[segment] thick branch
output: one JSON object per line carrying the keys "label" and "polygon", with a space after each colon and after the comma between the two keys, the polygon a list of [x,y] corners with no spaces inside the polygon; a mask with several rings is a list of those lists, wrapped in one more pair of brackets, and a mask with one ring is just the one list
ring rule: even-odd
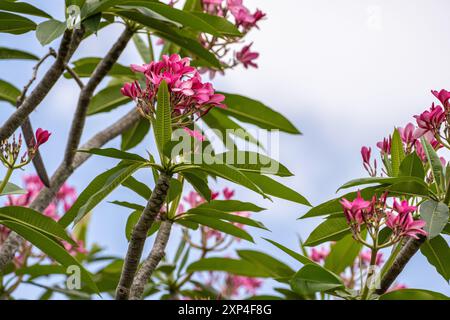
{"label": "thick branch", "polygon": [[93,73],[86,85],[81,90],[76,111],[70,132],[65,154],[65,162],[69,165],[71,164],[78,148],[84,127],[86,119],[88,107],[96,88],[112,68],[126,47],[134,32],[131,28],[127,26],[113,46],[97,66],[93,72]]}
{"label": "thick branch", "polygon": [[84,33],[84,29],[78,29],[73,32],[66,30],[62,38],[57,57],[52,65],[28,97],[23,102],[20,106],[6,121],[0,129],[0,141],[9,138],[30,114],[42,101],[46,96],[63,73],[65,65],[81,42]]}
{"label": "thick branch", "polygon": [[141,299],[146,285],[152,274],[164,256],[166,247],[169,239],[172,226],[172,221],[164,220],[161,224],[160,228],[158,232],[152,249],[147,259],[146,259],[137,273],[132,285],[130,296],[130,299],[135,300]]}
{"label": "thick branch", "polygon": [[[65,162],[61,164],[52,177],[51,182],[51,188],[43,188],[30,206],[32,208],[39,211],[44,210],[51,202],[63,184],[73,172],[76,169],[84,163],[91,155],[87,153],[78,153],[74,159],[72,167],[65,166]],[[129,129],[139,121],[140,116],[134,108],[132,111],[113,124],[95,135],[80,148],[84,149],[99,148]],[[0,250],[0,273],[7,264],[11,262],[15,254],[15,253],[22,243],[23,239],[14,232],[12,232],[2,246]]]}
{"label": "thick branch", "polygon": [[410,238],[402,248],[398,254],[389,270],[388,269],[381,281],[380,288],[376,290],[376,293],[380,295],[386,292],[396,279],[410,260],[416,253],[419,249],[421,245],[426,241],[426,237],[421,236],[417,239]]}
{"label": "thick branch", "polygon": [[119,284],[116,290],[116,300],[128,300],[130,293],[130,289],[134,279],[142,254],[142,253],[147,236],[147,234],[160,211],[163,205],[167,195],[171,176],[163,172],[160,175],[150,198],[138,221],[133,229],[120,279]]}

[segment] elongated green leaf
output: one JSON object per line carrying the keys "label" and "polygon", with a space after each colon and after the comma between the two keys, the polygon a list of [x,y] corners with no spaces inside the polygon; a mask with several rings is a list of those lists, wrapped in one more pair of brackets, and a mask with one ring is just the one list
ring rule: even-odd
{"label": "elongated green leaf", "polygon": [[181,173],[186,179],[194,188],[206,201],[210,201],[211,199],[211,191],[208,185],[207,180],[208,179],[204,179],[197,175],[191,172],[185,172]]}
{"label": "elongated green leaf", "polygon": [[444,179],[444,176],[442,164],[439,157],[434,149],[427,140],[423,137],[422,136],[421,141],[423,147],[429,163],[432,169],[433,176],[435,181],[438,188],[443,188],[442,184]]}
{"label": "elongated green leaf", "polygon": [[156,115],[155,134],[156,142],[161,154],[163,149],[167,142],[171,141],[172,131],[171,116],[172,110],[171,112],[170,95],[168,89],[167,83],[164,79],[160,85],[158,92],[158,102],[156,110]]}
{"label": "elongated green leaf", "polygon": [[5,101],[10,103],[11,105],[16,106],[16,102],[21,93],[21,91],[11,84],[10,83],[0,79],[0,101]]}
{"label": "elongated green leaf", "polygon": [[0,220],[6,221],[10,220],[27,226],[35,229],[40,232],[74,244],[76,243],[69,237],[64,229],[57,222],[50,218],[32,209],[26,207],[14,206],[7,206],[0,208]]}
{"label": "elongated green leaf", "polygon": [[132,203],[124,201],[112,201],[111,203],[119,206],[136,210],[143,211],[145,207],[141,205],[134,203]]}
{"label": "elongated green leaf", "polygon": [[245,176],[249,179],[255,184],[266,194],[279,198],[287,200],[308,206],[312,206],[311,205],[308,200],[300,194],[294,190],[288,187],[284,184],[280,183],[273,179],[269,177],[255,173],[251,172],[243,172]]}
{"label": "elongated green leaf", "polygon": [[229,165],[225,164],[214,164],[208,165],[203,163],[201,166],[203,170],[235,183],[243,186],[251,190],[260,194],[265,198],[268,198],[259,186],[258,186],[250,179],[243,173],[242,173],[235,168]]}
{"label": "elongated green leaf", "polygon": [[383,294],[380,298],[380,300],[449,300],[450,298],[440,293],[427,290],[419,289],[400,289],[402,290],[397,290]]}
{"label": "elongated green leaf", "polygon": [[250,242],[254,242],[253,238],[246,231],[239,228],[230,223],[217,219],[205,216],[195,215],[191,215],[182,218],[183,221],[189,221],[197,223],[211,228],[218,231],[246,240]]}
{"label": "elongated green leaf", "polygon": [[36,24],[31,20],[22,16],[6,12],[0,12],[0,32],[6,33],[17,34],[22,34],[36,29]]}
{"label": "elongated green leaf", "polygon": [[255,212],[259,212],[265,210],[265,209],[258,206],[252,203],[247,202],[243,202],[236,200],[213,200],[208,203],[203,203],[196,208],[203,209],[213,209],[228,212],[248,212],[246,211]]}
{"label": "elongated green leaf", "polygon": [[100,149],[98,148],[95,148],[91,149],[82,149],[77,151],[92,154],[98,155],[106,157],[124,160],[135,162],[139,162],[146,163],[147,161],[146,159],[136,154],[130,153],[113,148]]}
{"label": "elongated green leaf", "polygon": [[144,198],[145,200],[149,200],[152,193],[151,189],[145,184],[139,181],[132,176],[131,176],[123,182],[122,185],[127,188],[133,191],[137,194]]}
{"label": "elongated green leaf", "polygon": [[246,151],[234,151],[236,150],[218,154],[215,157],[217,163],[225,163],[233,166],[241,171],[251,172],[263,174],[268,174],[281,176],[286,177],[293,175],[287,168],[278,162],[265,155],[254,152]]}
{"label": "elongated green leaf", "polygon": [[392,137],[391,150],[391,154],[392,172],[394,177],[398,176],[400,171],[400,165],[403,160],[405,156],[403,145],[399,132],[397,129],[395,129]]}
{"label": "elongated green leaf", "polygon": [[386,184],[390,185],[395,184],[406,182],[415,182],[422,185],[427,188],[426,183],[421,179],[416,177],[408,176],[404,176],[400,177],[372,177],[356,179],[350,181],[341,186],[337,191],[361,185],[374,184]]}
{"label": "elongated green leaf", "polygon": [[[16,185],[8,182],[2,192],[0,192],[0,196],[9,195],[23,194],[27,194],[27,191]],[[0,182],[1,184],[1,180]]]}
{"label": "elongated green leaf", "polygon": [[135,21],[152,30],[154,30],[153,34],[177,45],[181,47],[191,54],[200,58],[206,62],[210,66],[221,69],[222,65],[214,55],[206,49],[195,39],[187,37],[185,32],[176,29],[169,24],[150,17],[144,14],[137,12],[121,10],[115,12],[120,16]]}
{"label": "elongated green leaf", "polygon": [[295,134],[301,134],[296,127],[286,118],[260,102],[243,96],[227,93],[223,93],[226,97],[225,104],[228,105],[226,109],[217,110],[219,111],[232,116],[241,121],[253,124],[265,129],[278,129],[285,132]]}
{"label": "elongated green leaf", "polygon": [[141,57],[144,63],[148,63],[152,61],[153,59],[153,54],[150,48],[138,34],[133,35],[133,41],[135,45],[137,50]]}
{"label": "elongated green leaf", "polygon": [[82,279],[86,284],[90,288],[96,292],[98,292],[97,287],[88,271],[73,257],[59,244],[50,238],[34,229],[14,221],[2,221],[1,223],[17,233],[30,242],[47,255],[61,264],[66,267],[75,265],[80,268]]}
{"label": "elongated green leaf", "polygon": [[419,210],[420,216],[426,223],[424,229],[428,234],[428,239],[432,239],[440,234],[445,227],[448,222],[449,218],[449,210],[448,206],[443,203],[432,200],[428,200],[421,204]]}
{"label": "elongated green leaf", "polygon": [[178,179],[172,178],[170,181],[170,188],[169,188],[166,200],[167,203],[169,203],[173,201],[182,194],[183,186],[182,184]]}
{"label": "elongated green leaf", "polygon": [[441,236],[437,236],[432,239],[425,241],[420,248],[421,252],[427,259],[430,264],[434,266],[439,274],[448,282],[450,279],[450,249],[448,244],[446,240]]}
{"label": "elongated green leaf", "polygon": [[330,271],[334,272],[335,274],[339,274],[343,272],[347,267],[353,265],[355,260],[359,253],[363,245],[353,239],[352,235],[349,234],[331,246],[331,250],[325,261],[324,267]]}
{"label": "elongated green leaf", "polygon": [[33,279],[43,276],[48,276],[46,277],[56,274],[66,274],[66,270],[67,269],[62,266],[58,265],[42,265],[36,264],[36,265],[20,268],[15,271],[15,274],[20,276],[21,275],[28,275]]}
{"label": "elongated green leaf", "polygon": [[114,85],[105,88],[93,96],[91,101],[89,105],[87,115],[94,115],[100,113],[108,112],[113,110],[117,108],[130,102],[130,99],[122,94],[120,90],[123,85]]}
{"label": "elongated green leaf", "polygon": [[419,178],[423,180],[425,176],[425,173],[423,165],[421,160],[418,156],[417,153],[414,152],[405,157],[400,166],[400,171],[399,175],[402,176],[413,176]]}
{"label": "elongated green leaf", "polygon": [[315,264],[315,262],[311,260],[307,257],[296,252],[272,240],[264,238],[262,238],[278,248],[286,253],[290,256],[298,261],[303,264]]}
{"label": "elongated green leaf", "polygon": [[[73,62],[74,65],[73,70],[80,77],[90,77],[99,63],[103,59],[99,57],[86,57],[80,59]],[[130,81],[139,79],[139,75],[132,72],[130,68],[122,65],[116,62],[108,73],[109,76],[117,78],[124,81]],[[117,90],[120,94],[120,89],[123,84],[122,82],[120,85],[113,85],[110,87],[116,87],[119,89]],[[64,77],[68,79],[73,78],[69,73],[65,73]],[[112,88],[111,91],[112,94]]]}
{"label": "elongated green leaf", "polygon": [[131,149],[135,147],[141,143],[144,139],[150,130],[150,122],[148,119],[142,118],[133,127],[126,131],[122,135],[121,146],[121,150],[126,151]]}
{"label": "elongated green leaf", "polygon": [[111,169],[110,169],[96,177],[79,196],[77,200],[73,205],[59,221],[62,226],[66,227],[75,220],[75,224],[81,219],[117,187],[132,175],[137,170],[143,166],[142,164],[138,163],[137,164],[127,165],[119,165]]}
{"label": "elongated green leaf", "polygon": [[38,8],[30,4],[23,2],[1,1],[0,2],[0,10],[19,13],[37,16],[51,19],[52,18],[49,14]]}
{"label": "elongated green leaf", "polygon": [[66,23],[55,20],[49,20],[41,23],[37,26],[36,31],[36,36],[39,41],[43,46],[49,44],[54,40],[58,38],[63,34],[67,27]]}
{"label": "elongated green leaf", "polygon": [[418,183],[417,181],[405,181],[407,182],[403,182],[395,183],[385,189],[389,191],[389,192],[391,196],[400,195],[412,196],[421,197],[425,198],[429,196],[429,190],[427,186],[422,183]]}
{"label": "elongated green leaf", "polygon": [[266,270],[255,264],[245,260],[240,260],[228,258],[205,258],[207,259],[202,259],[191,264],[187,267],[187,272],[206,271],[221,271],[237,275],[245,276],[250,277],[255,277],[266,278],[271,277],[271,274],[266,271]]}
{"label": "elongated green leaf", "polygon": [[206,22],[214,28],[223,35],[233,36],[238,37],[242,36],[242,35],[236,26],[227,20],[219,16],[209,14],[197,11],[193,12],[192,13],[192,14]]}
{"label": "elongated green leaf", "polygon": [[312,232],[304,244],[306,246],[315,246],[325,242],[332,241],[336,241],[342,239],[346,235],[350,233],[350,228],[347,223],[345,217],[338,216],[329,218],[323,222],[315,229]]}
{"label": "elongated green leaf", "polygon": [[317,292],[325,292],[342,288],[344,288],[343,284],[338,276],[322,267],[316,264],[307,264],[295,274],[290,283],[293,290],[297,293],[303,296],[307,296],[313,294]]}
{"label": "elongated green leaf", "polygon": [[269,255],[262,252],[251,250],[238,250],[237,252],[239,256],[243,259],[248,261],[255,265],[259,268],[263,269],[274,277],[279,278],[287,278],[292,276],[295,272],[288,266],[284,263],[276,259]]}
{"label": "elongated green leaf", "polygon": [[4,47],[0,47],[0,59],[3,60],[10,60],[14,59],[23,60],[39,60],[39,58],[33,54],[32,54],[28,52],[16,49],[8,48]]}
{"label": "elongated green leaf", "polygon": [[187,211],[184,215],[186,216],[195,215],[199,215],[213,218],[218,219],[226,220],[227,221],[236,223],[250,226],[263,229],[268,230],[263,223],[246,217],[214,209],[208,208],[201,208],[197,207],[199,208],[194,208]]}

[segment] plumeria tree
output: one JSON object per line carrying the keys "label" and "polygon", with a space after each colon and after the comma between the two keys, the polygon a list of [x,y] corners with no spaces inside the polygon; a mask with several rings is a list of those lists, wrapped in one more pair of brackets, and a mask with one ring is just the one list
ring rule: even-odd
{"label": "plumeria tree", "polygon": [[[258,249],[240,249],[241,245],[253,243],[252,229],[269,230],[256,216],[265,208],[237,196],[234,184],[273,202],[278,198],[311,207],[306,198],[279,180],[293,175],[277,158],[255,129],[293,134],[301,133],[288,119],[263,103],[239,94],[218,91],[211,81],[233,69],[257,68],[258,54],[246,36],[267,18],[262,10],[249,8],[240,0],[141,1],[125,0],[65,0],[65,10],[57,18],[24,1],[0,0],[0,32],[16,35],[32,32],[47,52],[42,57],[10,47],[0,47],[0,59],[34,60],[36,64],[22,90],[6,80],[0,80],[0,100],[12,106],[0,128],[0,159],[4,167],[0,185],[0,299],[15,299],[17,290],[24,284],[42,288],[41,299],[63,296],[70,299],[114,298],[119,300],[136,299],[402,299],[406,298],[445,299],[445,295],[425,290],[407,289],[395,280],[410,259],[419,249],[448,283],[449,278],[448,221],[450,195],[446,162],[436,154],[439,148],[450,148],[449,92],[433,92],[442,104],[416,116],[417,124],[395,129],[393,135],[379,143],[380,159],[372,161],[370,148],[362,148],[363,165],[370,177],[349,181],[340,189],[360,188],[310,209],[302,218],[321,217],[326,218],[297,249],[292,250],[271,239],[266,241],[297,261],[299,270]],[[42,151],[52,134],[44,129],[33,130],[29,115],[43,106],[42,102],[62,77],[79,88],[66,145],[52,154],[62,154],[62,162],[50,176]],[[107,200],[129,215],[122,236],[128,240],[128,248],[120,255],[109,256],[107,249],[87,239],[91,216],[96,214],[96,207]],[[112,25],[120,25],[122,29],[104,56],[72,59],[86,38],[95,37],[100,42],[104,31],[116,32]],[[85,177],[87,187],[78,191],[67,182],[73,173],[88,160],[95,162],[100,157],[111,159],[111,168],[98,168],[97,177]],[[103,128],[82,144],[82,137],[88,118],[121,108],[129,108],[129,113]],[[128,67],[118,63],[122,52],[132,45],[141,59]],[[131,190],[136,196],[128,199],[111,199],[113,191],[119,188]],[[19,187],[19,169],[33,165],[36,174],[22,176],[24,187]],[[120,137],[120,147],[105,148],[106,144]],[[262,290],[267,279],[269,284],[277,283],[269,293]],[[227,184],[217,191],[215,181]],[[44,62],[50,61],[50,67],[42,73]],[[60,44],[57,50],[47,46],[56,42]]]}

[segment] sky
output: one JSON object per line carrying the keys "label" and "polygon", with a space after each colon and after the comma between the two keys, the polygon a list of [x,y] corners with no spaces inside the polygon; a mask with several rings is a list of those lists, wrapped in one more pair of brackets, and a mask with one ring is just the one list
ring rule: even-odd
{"label": "sky", "polygon": [[[447,13],[450,7],[446,0],[415,1],[397,0],[340,0],[246,0],[247,6],[267,11],[268,19],[260,23],[260,31],[252,32],[246,42],[254,42],[253,49],[259,52],[258,69],[237,69],[214,79],[214,86],[221,91],[241,94],[261,101],[289,118],[302,132],[301,136],[284,134],[280,136],[280,161],[296,175],[281,181],[305,196],[315,205],[337,196],[335,190],[348,180],[366,175],[361,163],[359,150],[363,144],[375,148],[375,143],[392,132],[394,126],[402,126],[413,120],[412,116],[427,108],[434,101],[430,89],[450,88],[450,42],[447,38],[450,24]],[[295,220],[307,211],[306,207],[276,198],[273,203],[239,187],[235,187],[238,199],[253,202],[268,209],[257,216],[272,232],[251,231],[256,240],[256,245],[240,242],[239,247],[259,250],[276,255],[295,268],[300,267],[262,240],[262,236],[273,239],[293,249],[298,248],[298,235],[305,239],[320,220]],[[32,115],[33,124],[50,130],[54,135],[42,151],[49,171],[53,171],[62,159],[61,147],[66,139],[79,90],[73,82],[64,79],[59,81],[52,92]],[[128,245],[124,236],[124,226],[129,213],[105,201],[94,210],[89,235],[89,243],[98,242],[112,254],[123,256]],[[425,288],[450,294],[449,286],[419,252],[397,280],[413,288]],[[121,26],[114,26],[85,41],[73,58],[104,55],[113,42]],[[114,165],[110,160],[98,158],[85,163],[68,181],[80,191],[89,183],[89,179]],[[20,88],[28,81],[33,63],[0,61],[0,78],[8,80]],[[40,46],[33,33],[16,37],[0,33],[0,46],[20,48],[42,56],[48,49]],[[84,141],[98,130],[98,124],[110,123],[131,109],[131,104],[117,111],[89,118],[83,137]],[[63,0],[45,2],[42,6],[55,17],[63,18]],[[142,61],[131,44],[118,61],[125,65]],[[121,189],[114,192],[107,200],[136,200],[130,192]],[[4,121],[13,110],[5,104],[0,102],[0,122]],[[23,297],[30,298],[36,295],[35,290],[25,286],[19,293]],[[176,233],[169,245],[169,255],[179,239]],[[107,146],[118,147],[121,141],[115,140]],[[152,179],[149,175],[141,174],[139,179]],[[12,182],[21,183],[17,173]],[[146,151],[141,147],[134,150],[142,154]],[[222,181],[217,188],[229,185]],[[36,5],[43,1],[27,1]],[[58,40],[50,45],[57,48]]]}

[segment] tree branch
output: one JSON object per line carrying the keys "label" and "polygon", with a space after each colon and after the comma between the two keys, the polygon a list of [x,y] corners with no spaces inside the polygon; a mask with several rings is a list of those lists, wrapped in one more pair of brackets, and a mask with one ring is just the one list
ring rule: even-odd
{"label": "tree branch", "polygon": [[144,262],[135,277],[131,288],[130,299],[135,300],[141,299],[146,285],[152,274],[164,256],[166,247],[169,239],[172,226],[172,221],[164,220],[161,224],[160,228],[158,232],[152,249],[148,257]]}
{"label": "tree branch", "polygon": [[423,236],[419,236],[419,239],[409,238],[406,243],[401,249],[391,266],[387,271],[381,281],[380,288],[376,290],[376,293],[380,295],[385,293],[394,282],[398,276],[413,256],[414,256],[426,239],[427,238]]}
{"label": "tree branch", "polygon": [[128,25],[113,46],[97,66],[93,72],[93,73],[86,85],[81,90],[76,111],[73,120],[65,153],[65,162],[69,165],[71,164],[78,148],[86,119],[88,107],[94,92],[97,87],[114,65],[123,51],[126,47],[134,32]]}
{"label": "tree branch", "polygon": [[120,279],[116,292],[116,300],[127,300],[130,294],[130,290],[142,255],[142,253],[147,236],[147,234],[160,211],[163,205],[167,195],[169,187],[171,175],[163,172],[160,175],[150,198],[138,221],[133,229]]}
{"label": "tree branch", "polygon": [[[71,167],[67,167],[64,162],[60,165],[52,177],[50,188],[44,188],[40,191],[35,200],[31,203],[30,207],[36,210],[41,211],[45,209],[52,201],[60,188],[73,172],[76,169],[89,159],[91,155],[87,153],[78,153],[75,158]],[[140,116],[134,108],[132,111],[110,126],[96,134],[80,148],[85,149],[98,148],[112,140],[124,132],[129,129],[139,121]],[[4,269],[6,265],[10,263],[14,257],[15,253],[22,243],[23,239],[17,234],[15,232],[11,232],[7,239],[3,244],[0,250],[0,272]]]}
{"label": "tree branch", "polygon": [[23,102],[20,106],[6,121],[0,129],[0,141],[9,138],[30,114],[43,100],[63,73],[65,65],[81,42],[84,32],[84,28],[75,30],[73,33],[67,29],[62,38],[58,52],[57,58],[41,80],[27,98]]}

